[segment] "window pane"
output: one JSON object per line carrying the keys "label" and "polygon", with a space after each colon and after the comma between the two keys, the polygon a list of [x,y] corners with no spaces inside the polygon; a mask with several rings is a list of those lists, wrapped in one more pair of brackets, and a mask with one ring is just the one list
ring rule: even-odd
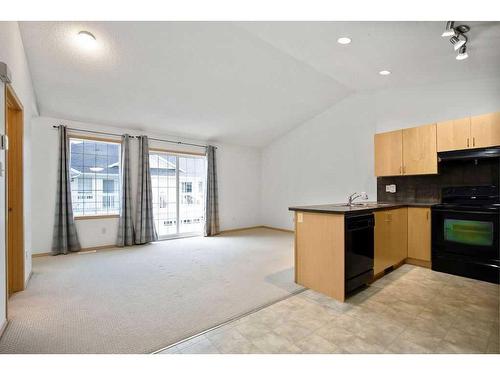
{"label": "window pane", "polygon": [[88,215],[97,215],[118,214],[120,207],[120,188],[119,184],[120,162],[120,143],[97,141],[82,139],[70,138],[70,156],[72,201],[74,214],[77,216]]}
{"label": "window pane", "polygon": [[179,179],[181,186],[181,190],[179,206],[179,233],[202,232],[204,224],[204,193],[202,188],[205,182],[205,158],[199,157],[183,157],[179,157]]}

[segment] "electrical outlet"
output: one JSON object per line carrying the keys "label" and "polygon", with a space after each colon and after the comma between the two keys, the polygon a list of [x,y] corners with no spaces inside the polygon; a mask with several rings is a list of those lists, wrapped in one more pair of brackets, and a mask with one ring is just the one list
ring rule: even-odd
{"label": "electrical outlet", "polygon": [[392,185],[386,185],[385,187],[385,191],[391,193],[396,193],[396,185],[394,184],[390,184]]}

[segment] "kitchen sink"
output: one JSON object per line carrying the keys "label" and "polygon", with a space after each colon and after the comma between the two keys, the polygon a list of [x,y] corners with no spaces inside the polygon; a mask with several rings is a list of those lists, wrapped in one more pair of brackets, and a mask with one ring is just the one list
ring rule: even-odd
{"label": "kitchen sink", "polygon": [[354,202],[350,204],[350,205],[346,203],[347,204],[340,204],[337,206],[348,207],[378,207],[382,206],[391,205],[390,203],[386,203],[368,202],[365,203],[361,202]]}

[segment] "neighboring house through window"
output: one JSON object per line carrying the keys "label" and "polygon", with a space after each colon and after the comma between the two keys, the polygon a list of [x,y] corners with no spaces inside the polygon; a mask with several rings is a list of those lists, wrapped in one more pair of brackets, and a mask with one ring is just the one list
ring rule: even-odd
{"label": "neighboring house through window", "polygon": [[83,138],[70,137],[70,159],[71,181],[73,212],[76,217],[81,216],[115,215],[119,214],[120,194],[120,143],[102,140],[91,140]]}

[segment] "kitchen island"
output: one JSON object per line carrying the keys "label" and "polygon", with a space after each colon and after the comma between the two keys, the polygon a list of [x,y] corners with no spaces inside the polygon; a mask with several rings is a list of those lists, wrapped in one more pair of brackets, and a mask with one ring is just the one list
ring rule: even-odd
{"label": "kitchen island", "polygon": [[[430,224],[429,207],[434,203],[385,203],[372,202],[368,203],[356,203],[349,206],[345,204],[335,204],[289,207],[295,214],[295,281],[299,284],[343,302],[350,291],[349,280],[368,282],[375,276],[383,273],[402,263],[408,259],[408,241],[415,239],[419,242],[418,249],[423,248],[424,255],[410,263],[429,266],[430,256]],[[360,228],[359,235],[348,230],[349,223],[356,220],[360,222],[366,221],[366,228],[356,224]],[[365,269],[360,271],[360,281],[352,277],[353,269],[360,268],[358,263],[364,265]],[[414,221],[413,217],[423,217],[423,222],[412,225],[410,231],[408,226],[409,218]],[[371,252],[371,274],[366,273],[366,263]],[[369,221],[374,220],[376,230],[368,230]],[[356,250],[352,252],[353,242],[357,243]]]}

